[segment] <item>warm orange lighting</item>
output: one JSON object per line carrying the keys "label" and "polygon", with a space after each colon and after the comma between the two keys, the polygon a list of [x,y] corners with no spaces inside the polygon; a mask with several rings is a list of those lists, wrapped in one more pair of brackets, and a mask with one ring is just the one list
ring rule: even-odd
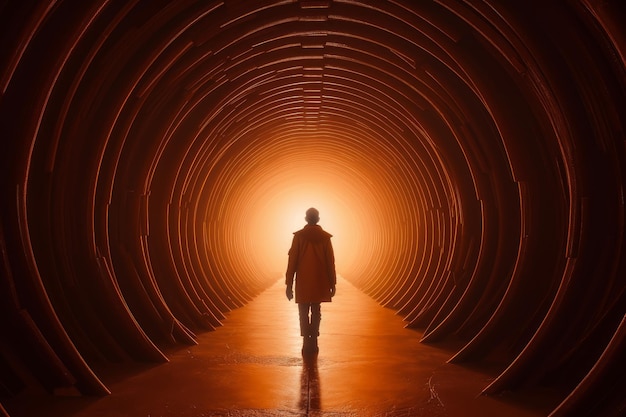
{"label": "warm orange lighting", "polygon": [[293,232],[302,228],[305,224],[303,212],[309,207],[316,207],[323,215],[319,224],[326,230],[334,235],[333,244],[338,255],[338,264],[341,265],[341,259],[353,257],[352,248],[343,244],[347,240],[346,237],[355,235],[355,222],[351,214],[345,207],[341,207],[337,201],[336,191],[331,191],[325,196],[320,194],[320,190],[310,190],[312,192],[302,191],[302,195],[294,194],[293,196],[285,195],[277,201],[275,207],[268,207],[271,213],[267,217],[267,225],[276,232],[276,240],[273,246],[280,251],[277,257],[283,263],[287,249],[291,242]]}
{"label": "warm orange lighting", "polygon": [[320,212],[320,226],[333,235],[333,243],[337,259],[337,268],[340,272],[345,265],[349,265],[357,255],[358,241],[363,227],[358,216],[359,205],[357,201],[349,201],[346,196],[352,194],[358,194],[358,190],[346,190],[338,178],[315,176],[315,180],[311,180],[309,171],[295,170],[273,173],[272,183],[276,185],[270,189],[262,189],[256,192],[252,190],[254,200],[250,201],[251,210],[244,222],[250,239],[245,242],[249,249],[250,255],[255,258],[254,262],[263,265],[269,270],[282,275],[286,267],[287,253],[294,233],[305,225],[304,214],[309,207],[316,207]]}
{"label": "warm orange lighting", "polygon": [[[310,206],[320,210],[320,226],[333,235],[332,241],[335,252],[337,272],[348,279],[365,279],[367,274],[389,274],[380,269],[384,265],[391,269],[402,264],[407,252],[401,248],[406,230],[415,227],[420,209],[419,183],[400,183],[397,178],[404,175],[404,156],[395,149],[387,148],[382,140],[363,141],[370,133],[352,127],[341,135],[321,134],[322,128],[313,137],[310,132],[293,128],[288,135],[279,132],[273,136],[268,134],[263,140],[239,140],[243,147],[224,157],[233,168],[227,175],[220,173],[220,179],[211,190],[212,196],[207,211],[207,218],[214,228],[208,231],[208,248],[223,261],[218,272],[228,275],[243,276],[269,283],[283,276],[286,267],[288,250],[294,233],[305,225],[305,212]],[[405,197],[410,197],[409,204],[402,202]]]}
{"label": "warm orange lighting", "polygon": [[[422,341],[461,347],[449,362],[477,361],[490,370],[503,370],[482,393],[495,394],[521,387],[545,388],[568,398],[551,416],[573,415],[584,409],[595,415],[614,415],[624,409],[625,320],[626,269],[624,119],[626,72],[625,2],[621,0],[550,2],[550,7],[534,7],[535,2],[450,0],[442,1],[170,1],[165,8],[150,0],[70,2],[41,0],[2,2],[0,17],[0,167],[0,335],[0,392],[21,398],[21,390],[104,395],[110,391],[91,368],[119,361],[167,361],[165,348],[196,343],[196,333],[221,326],[227,314],[270,287],[284,274],[292,233],[303,226],[306,208],[319,208],[322,228],[333,234],[337,274],[423,332]],[[353,312],[354,299],[344,298],[341,281],[336,304]],[[380,331],[356,325],[350,316],[348,326],[363,335]],[[351,356],[338,344],[335,351]]]}

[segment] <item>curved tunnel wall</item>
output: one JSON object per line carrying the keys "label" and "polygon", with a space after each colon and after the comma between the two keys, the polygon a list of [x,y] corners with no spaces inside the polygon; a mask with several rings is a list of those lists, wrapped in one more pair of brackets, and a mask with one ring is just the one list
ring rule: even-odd
{"label": "curved tunnel wall", "polygon": [[338,272],[379,302],[398,311],[410,326],[423,330],[423,342],[452,341],[460,347],[451,362],[499,362],[502,374],[484,389],[486,394],[544,384],[565,387],[570,394],[552,414],[565,415],[574,408],[607,414],[624,407],[624,379],[615,371],[624,365],[624,155],[625,62],[624,7],[619,1],[526,2],[509,6],[494,1],[380,2],[334,1],[159,2],[13,1],[2,6],[1,69],[2,183],[2,380],[5,394],[15,394],[32,382],[52,391],[70,387],[89,395],[109,392],[92,369],[94,363],[120,360],[167,361],[164,349],[171,345],[196,343],[195,334],[220,326],[226,312],[243,305],[282,276],[291,232],[301,226],[302,213],[310,204],[320,208],[323,226],[334,233]]}

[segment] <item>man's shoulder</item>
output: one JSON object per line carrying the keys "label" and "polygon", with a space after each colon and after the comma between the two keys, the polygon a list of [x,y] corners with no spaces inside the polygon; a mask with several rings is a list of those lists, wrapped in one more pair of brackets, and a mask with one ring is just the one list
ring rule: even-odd
{"label": "man's shoulder", "polygon": [[300,237],[311,240],[330,239],[332,235],[324,230],[318,225],[313,226],[305,226],[304,228],[294,232],[294,236]]}

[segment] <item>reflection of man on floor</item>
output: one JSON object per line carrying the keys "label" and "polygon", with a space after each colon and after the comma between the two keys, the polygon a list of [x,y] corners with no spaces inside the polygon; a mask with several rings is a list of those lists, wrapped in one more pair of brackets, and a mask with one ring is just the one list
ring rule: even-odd
{"label": "reflection of man on floor", "polygon": [[311,208],[306,211],[306,224],[303,229],[295,232],[290,250],[286,278],[286,296],[290,301],[293,297],[294,274],[296,283],[295,300],[299,307],[300,329],[303,339],[303,353],[318,353],[317,340],[321,318],[321,302],[330,302],[336,291],[336,278],[333,249],[330,239],[332,235],[323,230],[318,224],[319,218],[319,212],[315,208]]}

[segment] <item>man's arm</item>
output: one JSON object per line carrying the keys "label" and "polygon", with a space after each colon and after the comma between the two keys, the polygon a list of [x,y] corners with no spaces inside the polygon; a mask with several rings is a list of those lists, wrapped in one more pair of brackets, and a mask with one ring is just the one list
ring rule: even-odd
{"label": "man's arm", "polygon": [[334,252],[331,241],[329,239],[326,251],[326,256],[327,262],[328,274],[331,290],[331,298],[336,294],[336,276],[335,263]]}
{"label": "man's arm", "polygon": [[288,300],[293,299],[293,285],[295,273],[297,269],[297,264],[299,255],[298,252],[298,246],[297,237],[295,234],[294,236],[291,247],[288,253],[288,263],[287,270],[285,274],[286,296]]}

